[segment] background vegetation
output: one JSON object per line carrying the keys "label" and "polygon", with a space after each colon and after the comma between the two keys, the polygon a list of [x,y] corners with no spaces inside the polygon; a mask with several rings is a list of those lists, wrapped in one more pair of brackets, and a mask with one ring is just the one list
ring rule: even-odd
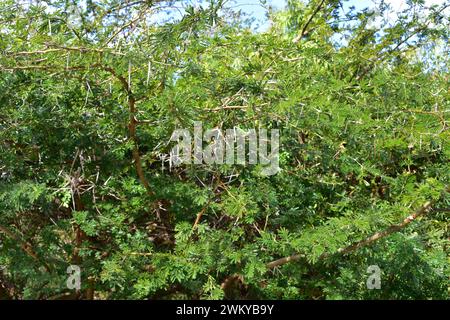
{"label": "background vegetation", "polygon": [[[266,32],[256,32],[225,2],[148,1],[87,0],[77,4],[67,0],[25,1],[0,0],[0,298],[9,299],[403,299],[447,299],[449,295],[449,108],[449,3],[427,7],[423,1],[408,1],[408,8],[393,21],[382,21],[387,9],[382,3],[376,11],[343,10],[343,0],[289,1],[284,11],[270,12],[271,26]],[[280,173],[262,177],[260,165],[230,166],[185,165],[171,168],[165,156],[174,145],[168,142],[175,128],[192,128],[194,121],[203,121],[204,128],[280,128]],[[67,266],[80,265],[83,284],[78,292],[66,288]],[[366,289],[367,267],[376,264],[382,270],[380,291]]]}

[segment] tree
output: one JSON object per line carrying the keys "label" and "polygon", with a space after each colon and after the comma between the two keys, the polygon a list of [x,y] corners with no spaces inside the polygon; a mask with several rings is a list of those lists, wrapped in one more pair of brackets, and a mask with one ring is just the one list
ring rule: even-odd
{"label": "tree", "polygon": [[[442,59],[448,37],[448,4],[427,8],[420,2],[413,2],[393,25],[369,26],[374,13],[367,10],[342,14],[342,1],[290,1],[286,10],[271,13],[273,24],[267,32],[257,34],[221,1],[191,6],[182,1],[85,1],[81,7],[67,1],[33,1],[28,4],[5,0],[0,2],[0,100],[2,111],[0,115],[0,297],[51,299],[65,298],[90,299],[219,299],[223,298],[324,299],[388,299],[448,298],[448,191],[449,171],[448,98],[448,60]],[[194,121],[202,121],[205,128],[277,129],[281,130],[280,173],[263,177],[260,165],[184,165],[172,168],[164,157],[171,151],[170,134],[177,128],[192,128]],[[367,268],[373,264],[381,269],[381,290],[366,289]],[[67,269],[72,264],[81,268],[81,291],[67,289]],[[438,54],[421,54],[433,47]]]}

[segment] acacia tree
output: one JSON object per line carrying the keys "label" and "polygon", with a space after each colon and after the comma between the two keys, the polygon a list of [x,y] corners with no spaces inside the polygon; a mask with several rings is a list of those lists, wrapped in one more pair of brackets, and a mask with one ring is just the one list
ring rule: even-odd
{"label": "acacia tree", "polygon": [[[272,26],[264,33],[255,32],[221,1],[191,6],[181,1],[85,1],[81,7],[69,1],[0,1],[0,99],[2,111],[0,115],[0,298],[81,298],[85,299],[146,298],[262,298],[291,299],[446,298],[448,294],[448,178],[448,58],[448,4],[427,8],[420,1],[412,3],[394,24],[369,25],[376,13],[368,11],[342,13],[342,1],[289,1],[286,10],[271,13]],[[262,177],[260,165],[187,165],[171,168],[163,156],[169,153],[171,132],[178,128],[191,128],[195,120],[203,122],[204,127],[281,129],[280,173]],[[382,290],[366,290],[366,270],[372,264],[382,269]],[[69,290],[66,285],[68,265],[79,265],[82,271],[81,290]],[[388,10],[381,5],[378,15]]]}

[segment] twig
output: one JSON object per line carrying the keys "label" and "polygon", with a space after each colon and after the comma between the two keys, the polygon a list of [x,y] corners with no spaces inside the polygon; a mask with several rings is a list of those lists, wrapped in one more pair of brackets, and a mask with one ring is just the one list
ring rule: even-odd
{"label": "twig", "polygon": [[294,39],[293,42],[295,43],[297,42],[306,35],[306,31],[309,25],[312,21],[313,19],[320,10],[324,4],[326,0],[322,0],[310,17],[302,29],[302,30],[299,36]]}
{"label": "twig", "polygon": [[224,106],[220,107],[212,109],[208,109],[207,111],[213,112],[217,112],[222,110],[231,109],[246,109],[249,107],[247,106]]}
{"label": "twig", "polygon": [[196,219],[193,225],[192,230],[194,230],[197,226],[200,221],[201,218],[211,203],[213,199],[213,197],[211,197],[208,201],[207,203],[197,215]]}

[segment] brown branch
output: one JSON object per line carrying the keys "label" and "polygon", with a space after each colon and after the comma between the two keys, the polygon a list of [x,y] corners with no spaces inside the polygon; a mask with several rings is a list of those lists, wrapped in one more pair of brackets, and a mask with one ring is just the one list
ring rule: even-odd
{"label": "brown branch", "polygon": [[117,36],[123,31],[127,28],[131,26],[135,23],[139,21],[142,17],[150,8],[144,8],[143,10],[139,11],[139,13],[133,18],[128,22],[123,25],[115,32],[111,35],[104,45],[106,46],[111,42],[113,41],[116,36]]}
{"label": "brown branch", "polygon": [[299,260],[305,257],[304,255],[300,254],[296,254],[287,257],[281,258],[266,264],[266,266],[268,269],[272,269],[278,266],[283,265],[290,262]]}
{"label": "brown branch", "polygon": [[14,52],[6,52],[5,55],[8,56],[24,56],[33,55],[44,54],[61,51],[61,49],[47,49],[45,50],[28,51]]}
{"label": "brown branch", "polygon": [[[388,236],[393,233],[400,231],[408,225],[419,217],[429,212],[431,207],[431,203],[432,202],[428,201],[416,211],[412,214],[406,218],[400,223],[396,225],[391,226],[384,231],[378,232],[363,240],[354,243],[344,248],[338,249],[336,253],[342,254],[346,254],[354,251],[362,247],[367,246],[380,239]],[[302,254],[296,254],[288,257],[281,258],[266,264],[266,267],[270,269],[283,265],[289,262],[296,261],[306,257]],[[319,261],[332,255],[328,253],[324,253],[319,257]]]}
{"label": "brown branch", "polygon": [[309,25],[325,3],[325,0],[322,0],[316,8],[302,29],[302,30],[299,36],[294,39],[293,42],[295,43],[297,42],[306,35],[306,32]]}
{"label": "brown branch", "polygon": [[220,110],[235,109],[242,109],[240,110],[246,109],[249,107],[247,106],[224,106],[220,107],[211,109],[207,109],[206,111],[215,112],[222,111]]}
{"label": "brown branch", "polygon": [[136,118],[137,111],[136,104],[136,100],[131,89],[131,87],[127,80],[122,76],[116,73],[116,72],[113,68],[105,66],[101,66],[104,70],[110,73],[121,82],[123,89],[127,92],[128,96],[128,102],[130,115],[128,128],[129,130],[129,137],[133,143],[133,147],[132,154],[136,169],[139,179],[147,191],[149,195],[153,195],[153,192],[145,176],[144,171],[142,167],[142,162],[139,151],[137,135],[137,126],[138,122]]}
{"label": "brown branch", "polygon": [[6,227],[0,225],[0,233],[2,233],[20,244],[21,249],[29,256],[34,260],[44,266],[47,272],[50,272],[51,270],[50,266],[46,263],[42,261],[34,250],[32,244],[24,240],[18,235],[17,235]]}
{"label": "brown branch", "polygon": [[209,206],[211,203],[213,199],[213,197],[211,197],[208,201],[207,203],[197,215],[196,219],[193,225],[192,230],[194,230],[197,226],[200,221],[201,218],[206,211]]}
{"label": "brown branch", "polygon": [[[5,67],[0,65],[0,71],[7,71],[28,70],[39,70],[54,71],[62,69],[58,67],[57,66],[47,65],[28,65],[9,67]],[[63,70],[64,71],[69,71],[86,70],[86,66],[74,66],[72,67],[68,67]]]}
{"label": "brown branch", "polygon": [[[141,156],[140,158],[136,129],[138,122],[136,118],[137,111],[136,106],[136,99],[133,94],[131,87],[128,82],[124,77],[117,73],[115,69],[106,65],[99,63],[88,66],[75,66],[66,68],[62,71],[86,70],[93,68],[101,69],[109,73],[120,82],[124,90],[127,93],[130,118],[128,126],[129,130],[129,138],[133,143],[132,155],[137,173],[139,179],[150,195],[153,195],[153,193],[143,171]],[[0,70],[12,71],[19,70],[59,70],[62,68],[54,65],[38,66],[29,65],[27,66],[6,67],[0,66]]]}
{"label": "brown branch", "polygon": [[144,171],[142,167],[142,161],[140,156],[137,137],[136,132],[137,123],[133,115],[136,113],[134,107],[135,101],[131,97],[129,101],[130,107],[130,111],[132,115],[130,119],[129,126],[129,130],[130,138],[133,142],[133,147],[132,154],[138,176],[141,182],[146,189],[149,195],[153,195],[153,192],[145,176]]}
{"label": "brown branch", "polygon": [[125,54],[117,51],[100,49],[83,47],[72,47],[60,46],[56,44],[46,44],[48,49],[32,51],[9,52],[4,53],[7,56],[26,56],[46,54],[50,53],[54,53],[64,51],[73,51],[83,53],[93,52],[102,54],[107,53],[124,56]]}
{"label": "brown branch", "polygon": [[[72,264],[79,265],[81,264],[82,260],[79,254],[81,247],[83,241],[87,239],[86,235],[79,224],[75,224],[75,243],[74,248],[72,254]],[[85,207],[82,201],[79,189],[81,182],[78,171],[73,178],[71,178],[72,183],[71,184],[72,192],[74,200],[74,206],[75,204],[74,211],[84,211]]]}
{"label": "brown branch", "polygon": [[[396,225],[393,225],[381,232],[378,232],[367,238],[344,248],[339,249],[337,253],[344,254],[357,250],[362,247],[369,245],[374,242],[391,234],[399,231],[404,228],[419,217],[429,212],[431,207],[431,203],[432,202],[428,201],[421,207],[415,212],[406,218],[400,223]],[[325,255],[324,258],[327,256],[329,255]]]}
{"label": "brown branch", "polygon": [[192,230],[193,230],[197,227],[199,223],[201,218],[204,214],[210,205],[213,201],[215,197],[217,190],[218,192],[219,187],[222,187],[224,191],[225,189],[226,191],[227,187],[220,179],[220,177],[215,177],[217,178],[217,182],[212,190],[212,196],[210,197],[205,205],[197,215],[196,219],[193,225]]}
{"label": "brown branch", "polygon": [[[101,14],[100,19],[102,19],[111,14],[124,9],[138,5],[148,2],[144,0],[145,1],[140,0],[142,1],[137,1],[129,3],[128,2],[124,4],[120,3],[120,4],[114,7],[110,8],[106,11]],[[152,4],[162,1],[160,0],[159,1],[155,1],[154,0]]]}

